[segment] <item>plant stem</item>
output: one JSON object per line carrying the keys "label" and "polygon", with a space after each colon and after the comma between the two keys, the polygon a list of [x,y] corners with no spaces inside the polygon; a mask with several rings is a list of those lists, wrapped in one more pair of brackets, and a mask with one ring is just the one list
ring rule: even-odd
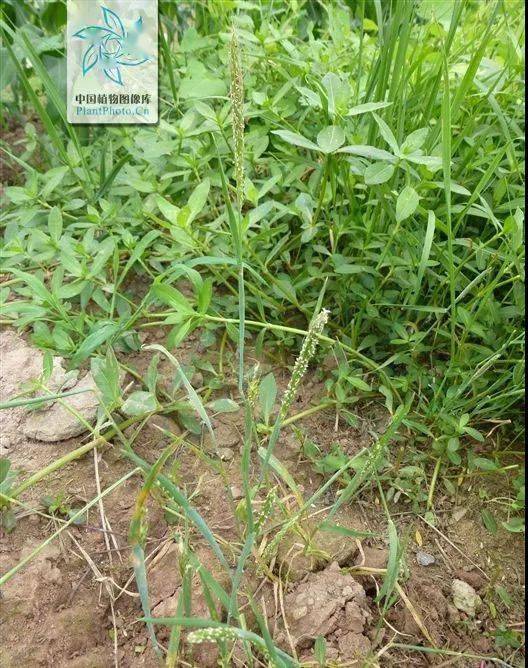
{"label": "plant stem", "polygon": [[428,496],[427,503],[427,507],[430,511],[433,505],[433,501],[434,493],[438,476],[440,471],[442,460],[440,456],[436,462],[431,481]]}
{"label": "plant stem", "polygon": [[[400,396],[390,379],[385,373],[380,366],[355,349],[338,340],[322,334],[317,334],[318,341],[338,345],[344,350],[362,362],[366,367],[375,372],[380,374],[384,382],[393,392],[396,398],[400,398]],[[246,320],[245,325],[253,327],[257,327],[274,331],[280,331],[297,335],[306,336],[307,330],[269,323],[251,320]],[[215,322],[227,324],[238,324],[239,320],[235,318],[228,318],[197,313],[192,317],[195,317]],[[146,323],[142,327],[148,327],[159,326],[165,324],[171,324],[161,321]],[[158,313],[150,314],[150,317],[166,317],[170,315],[170,313]]]}

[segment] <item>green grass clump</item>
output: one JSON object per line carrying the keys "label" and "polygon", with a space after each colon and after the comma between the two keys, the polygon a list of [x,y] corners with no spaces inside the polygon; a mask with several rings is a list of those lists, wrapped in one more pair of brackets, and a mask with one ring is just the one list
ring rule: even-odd
{"label": "green grass clump", "polygon": [[[518,432],[523,385],[523,140],[521,3],[457,3],[435,10],[435,3],[366,3],[349,8],[336,2],[323,11],[305,3],[295,12],[287,4],[233,13],[196,11],[195,16],[168,4],[161,21],[168,36],[176,27],[182,44],[163,42],[161,123],[158,128],[73,128],[64,123],[62,97],[43,63],[55,64],[59,54],[42,41],[55,27],[38,21],[14,33],[9,11],[3,20],[5,56],[12,56],[2,98],[14,117],[27,113],[35,103],[45,129],[36,163],[34,141],[17,157],[7,145],[3,153],[19,167],[18,183],[5,189],[3,271],[11,278],[3,287],[4,321],[30,328],[38,345],[81,361],[108,341],[125,350],[137,347],[137,324],[155,310],[154,299],[139,301],[127,286],[132,270],[168,285],[180,277],[191,279],[199,306],[178,304],[181,317],[170,338],[173,345],[200,324],[216,337],[223,326],[206,319],[221,314],[242,318],[239,303],[253,320],[296,325],[309,319],[324,281],[334,337],[349,348],[347,401],[382,392],[389,408],[396,398],[412,391],[417,397],[410,425],[418,436],[443,445],[458,433],[458,420],[467,413],[476,429],[498,419],[511,420]],[[234,184],[236,226],[226,226],[231,210],[222,186],[221,163]],[[278,343],[295,349],[299,337],[262,330],[257,342],[260,347],[271,334]],[[232,88],[234,116],[227,98],[230,72],[222,65],[229,51],[235,84]],[[40,52],[27,35],[40,34]],[[238,299],[242,274],[247,299]],[[246,69],[245,96],[239,58]],[[227,36],[234,21],[237,38]]]}

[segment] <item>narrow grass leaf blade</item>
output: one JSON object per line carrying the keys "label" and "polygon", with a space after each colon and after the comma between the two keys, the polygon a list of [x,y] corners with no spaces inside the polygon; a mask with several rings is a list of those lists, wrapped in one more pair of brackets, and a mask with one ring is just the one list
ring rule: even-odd
{"label": "narrow grass leaf blade", "polygon": [[176,369],[179,377],[184,386],[191,404],[207,428],[214,444],[216,441],[212,425],[204,406],[200,398],[192,386],[176,358],[162,346],[158,344],[152,344],[144,347],[145,350],[157,350],[167,357]]}
{"label": "narrow grass leaf blade", "polygon": [[85,388],[56,394],[51,394],[42,396],[23,399],[16,399],[5,402],[0,402],[0,410],[32,405],[55,401],[66,397],[93,391],[89,388]]}
{"label": "narrow grass leaf blade", "polygon": [[[230,567],[212,532],[203,518],[197,510],[192,506],[187,498],[178,488],[175,484],[170,481],[167,477],[160,473],[158,479],[161,485],[167,493],[182,509],[184,513],[197,528],[205,539],[220,562],[229,573]],[[124,448],[123,453],[145,472],[147,475],[151,468],[145,461],[129,448]]]}

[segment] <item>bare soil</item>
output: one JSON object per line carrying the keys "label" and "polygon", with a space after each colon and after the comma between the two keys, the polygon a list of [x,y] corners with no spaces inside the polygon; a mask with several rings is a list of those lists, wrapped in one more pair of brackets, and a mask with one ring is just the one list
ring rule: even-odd
{"label": "bare soil", "polygon": [[[387,562],[386,519],[374,490],[343,510],[334,521],[346,527],[375,535],[361,540],[320,531],[305,545],[315,523],[323,519],[338,490],[333,490],[282,543],[269,577],[248,570],[240,589],[240,604],[251,623],[248,592],[264,605],[271,634],[287,652],[296,652],[300,660],[314,666],[313,648],[316,637],[326,637],[328,666],[456,665],[481,667],[495,665],[479,658],[453,658],[388,646],[391,641],[404,645],[444,647],[480,657],[500,655],[516,666],[522,665],[522,656],[510,648],[496,649],[492,635],[499,625],[519,631],[523,622],[524,558],[522,538],[501,530],[494,536],[486,532],[479,517],[479,499],[473,489],[453,507],[447,499],[438,498],[436,528],[402,504],[391,506],[405,552],[403,576],[399,579],[407,601],[401,599],[384,614],[375,601]],[[159,665],[146,631],[132,569],[128,536],[131,514],[143,479],[134,475],[90,510],[85,522],[67,528],[3,586],[0,600],[1,668],[53,666],[59,668],[155,667]],[[41,503],[42,497],[63,495],[64,508],[79,508],[132,469],[115,443],[99,448],[55,472],[25,492],[16,507],[17,525],[0,538],[0,574],[14,567],[61,527],[65,516],[51,516]],[[228,559],[236,556],[229,547],[238,543],[236,508],[240,494],[240,414],[232,413],[214,417],[218,447],[229,449],[233,455],[218,472],[197,455],[197,450],[215,456],[207,439],[195,438],[196,449],[182,445],[168,467],[221,542]],[[168,522],[163,498],[155,492],[149,502],[148,535],[145,547],[152,614],[161,618],[175,614],[182,581],[179,564],[181,549],[180,526]],[[22,480],[87,441],[88,436],[48,444],[25,437],[22,428],[27,409],[1,410],[2,450]],[[369,443],[366,417],[357,429],[336,424],[333,411],[322,411],[297,424],[326,451],[336,442],[350,455]],[[11,399],[23,383],[40,373],[40,354],[25,355],[26,364],[14,365],[8,361],[28,343],[9,329],[0,334],[0,401]],[[293,431],[286,431],[275,453],[307,495],[319,487],[324,480],[302,456]],[[172,416],[155,417],[140,430],[127,432],[140,456],[153,463],[168,442],[160,428],[181,433]],[[471,584],[484,602],[473,619],[453,607],[451,587],[455,577]],[[205,644],[187,648],[181,666],[217,666],[217,645]],[[198,534],[190,531],[192,551],[227,588],[228,578]],[[305,386],[294,412],[306,409],[322,389],[314,380]],[[191,611],[199,617],[209,613],[196,575]],[[143,374],[151,357],[142,352],[122,360]],[[277,481],[278,494],[285,506],[295,509],[295,497]],[[494,589],[499,583],[513,599],[510,607],[498,604]],[[185,363],[190,359],[198,344],[191,338],[178,353]],[[424,567],[417,562],[418,549],[434,557],[434,563]],[[166,646],[170,630],[157,626],[159,643]],[[173,370],[162,364],[161,370],[169,388]],[[369,411],[368,425],[380,424],[380,413]],[[287,381],[286,369],[274,368],[279,384]],[[234,653],[232,666],[244,666],[243,654]],[[234,501],[228,499],[223,481],[227,479]],[[150,341],[165,334],[152,333]]]}

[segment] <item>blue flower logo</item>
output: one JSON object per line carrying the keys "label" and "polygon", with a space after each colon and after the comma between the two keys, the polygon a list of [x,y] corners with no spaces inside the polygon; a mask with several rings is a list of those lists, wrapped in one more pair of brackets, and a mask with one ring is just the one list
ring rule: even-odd
{"label": "blue flower logo", "polygon": [[149,57],[139,49],[138,44],[139,37],[143,30],[143,21],[141,17],[134,23],[132,28],[127,31],[117,13],[105,7],[101,7],[106,26],[91,25],[80,29],[72,36],[85,40],[89,44],[84,52],[82,60],[83,77],[96,66],[103,71],[105,77],[119,85],[123,85],[121,66],[130,67],[138,66],[148,61]]}

